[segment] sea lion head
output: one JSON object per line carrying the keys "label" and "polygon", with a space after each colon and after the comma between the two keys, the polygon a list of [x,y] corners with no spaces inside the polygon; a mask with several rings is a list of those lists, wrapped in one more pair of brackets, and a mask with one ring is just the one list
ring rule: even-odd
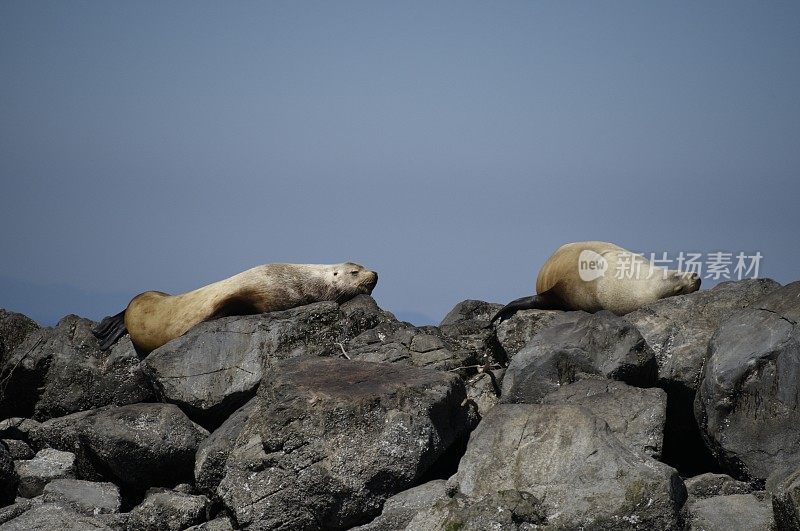
{"label": "sea lion head", "polygon": [[692,293],[698,290],[701,284],[701,279],[696,273],[673,270],[668,270],[666,279],[667,283],[665,296],[682,295]]}
{"label": "sea lion head", "polygon": [[378,280],[378,276],[376,272],[369,270],[358,264],[350,262],[333,265],[328,274],[328,280],[335,291],[336,295],[335,300],[338,302],[343,302],[352,298],[360,294],[371,294],[376,285]]}

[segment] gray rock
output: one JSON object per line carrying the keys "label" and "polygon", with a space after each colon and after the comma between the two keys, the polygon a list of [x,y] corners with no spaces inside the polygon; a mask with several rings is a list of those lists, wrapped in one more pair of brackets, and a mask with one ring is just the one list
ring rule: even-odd
{"label": "gray rock", "polygon": [[517,312],[497,325],[496,326],[496,337],[503,354],[503,358],[510,360],[521,350],[538,334],[565,317],[569,319],[569,312],[545,310],[523,310]]}
{"label": "gray rock", "polygon": [[15,470],[14,461],[13,457],[4,444],[0,443],[0,508],[13,503],[16,497],[17,490],[17,486],[19,482],[19,478]]}
{"label": "gray rock", "polygon": [[[689,516],[690,528],[694,530],[711,531],[748,531],[759,530],[768,531],[773,528],[774,522],[772,511],[769,502],[758,498],[753,494],[735,494],[699,499],[692,499],[687,503]],[[788,529],[782,527],[778,529]]]}
{"label": "gray rock", "polygon": [[253,398],[240,408],[207,438],[200,444],[196,452],[194,473],[196,485],[199,490],[212,498],[216,498],[216,489],[224,474],[224,468],[229,454],[233,448],[240,433],[251,413],[255,410],[260,413],[260,407],[256,405],[257,400]]}
{"label": "gray rock", "polygon": [[46,484],[53,480],[61,478],[73,478],[75,474],[75,455],[69,452],[46,448],[39,451],[33,459],[16,461],[15,466],[19,479],[19,495],[26,498],[32,498],[41,495]]}
{"label": "gray rock", "polygon": [[397,322],[396,317],[390,312],[381,309],[370,295],[359,295],[341,304],[340,309],[345,317],[345,321],[344,326],[347,338],[353,338],[368,330],[373,328],[383,323],[392,322]]}
{"label": "gray rock", "polygon": [[631,448],[614,436],[606,423],[582,407],[565,405],[500,404],[491,410],[472,434],[467,449],[456,474],[449,481],[465,496],[477,500],[507,491],[525,492],[542,501],[547,523],[558,529],[674,529],[678,524],[680,511],[686,497],[685,488],[675,470]]}
{"label": "gray rock", "polygon": [[475,405],[479,414],[483,416],[499,402],[505,369],[496,369],[483,371],[469,378],[466,382],[467,396]]}
{"label": "gray rock", "polygon": [[4,364],[6,355],[22,343],[26,336],[40,327],[37,323],[23,314],[12,312],[0,309],[0,367]]}
{"label": "gray rock", "polygon": [[401,492],[387,499],[379,516],[369,523],[352,529],[351,531],[393,531],[405,529],[417,513],[432,508],[436,502],[449,499],[445,480],[434,480]]}
{"label": "gray rock", "polygon": [[11,439],[0,439],[0,448],[4,445],[13,460],[25,460],[34,458],[35,453],[28,444],[21,440]]}
{"label": "gray rock", "polygon": [[488,325],[490,320],[503,306],[502,304],[492,303],[476,300],[466,300],[457,304],[445,317],[440,323],[440,327],[450,326],[465,322],[474,321],[481,321]]}
{"label": "gray rock", "polygon": [[62,319],[55,328],[40,329],[31,333],[8,356],[0,372],[7,381],[6,392],[8,399],[0,402],[0,416],[35,416],[39,421],[111,404],[122,405],[153,399],[153,393],[140,368],[140,361],[128,336],[124,337],[109,351],[100,351],[97,340],[91,332],[94,322],[71,315]]}
{"label": "gray rock", "polygon": [[502,402],[527,403],[537,403],[547,394],[556,390],[562,385],[576,381],[584,374],[594,374],[625,382],[636,386],[647,387],[655,382],[656,364],[654,355],[637,330],[628,322],[606,310],[593,314],[582,312],[570,312],[559,318],[558,322],[538,334],[520,351],[515,355],[509,365],[503,380]]}
{"label": "gray rock", "polygon": [[647,389],[632,387],[620,382],[599,378],[586,378],[562,387],[544,397],[541,403],[556,404],[570,404],[584,407],[607,423],[612,432],[622,440],[627,442],[635,449],[655,458],[660,458],[662,449],[666,410],[667,395],[663,390],[655,388]]}
{"label": "gray rock", "polygon": [[100,520],[90,516],[80,514],[62,506],[54,504],[44,504],[33,508],[0,526],[0,531],[51,531],[55,530],[64,531],[80,531],[111,530]]}
{"label": "gray rock", "polygon": [[249,416],[226,463],[224,476],[216,491],[241,526],[253,529],[299,529],[344,528],[363,523],[378,514],[386,498],[413,485],[458,438],[462,437],[473,424],[469,408],[461,405],[465,397],[463,382],[456,375],[395,364],[381,364],[326,358],[303,357],[285,361],[276,368],[274,377],[264,381],[259,389],[256,406],[260,412]]}
{"label": "gray rock", "polygon": [[348,342],[346,349],[349,356],[355,360],[386,363],[397,363],[441,370],[446,370],[476,364],[478,360],[478,353],[470,350],[465,350],[444,335],[435,327],[418,328],[410,324],[396,321],[388,321],[362,333]]}
{"label": "gray rock", "polygon": [[663,383],[679,384],[692,391],[696,391],[705,359],[709,341],[721,322],[736,311],[745,308],[764,295],[778,289],[781,285],[769,279],[749,279],[735,282],[723,282],[708,290],[662,299],[626,315],[625,319],[635,325],[656,355],[659,369],[659,378]]}
{"label": "gray rock", "polygon": [[234,531],[234,527],[231,521],[228,517],[218,517],[216,519],[186,528],[184,531]]}
{"label": "gray rock", "polygon": [[457,494],[451,498],[436,501],[431,508],[420,511],[412,520],[406,529],[416,531],[427,531],[456,529],[466,531],[483,531],[487,530],[516,531],[540,529],[546,522],[545,511],[540,500],[525,491],[506,490],[476,499]]}
{"label": "gray rock", "polygon": [[41,496],[33,499],[18,498],[13,504],[0,508],[0,524],[3,524],[17,517],[42,503],[43,503]]}
{"label": "gray rock", "polygon": [[208,517],[209,503],[205,496],[197,496],[180,493],[173,491],[163,491],[149,494],[144,501],[132,510],[126,527],[131,531],[179,531],[206,521]]}
{"label": "gray rock", "polygon": [[184,335],[153,351],[144,362],[145,369],[160,396],[166,401],[179,405],[192,419],[209,428],[214,428],[253,395],[262,378],[264,367],[268,370],[273,361],[305,354],[324,356],[337,356],[342,353],[336,343],[342,341],[344,316],[335,302],[321,302],[281,312],[246,316],[229,317],[201,323]]}
{"label": "gray rock", "polygon": [[725,474],[706,473],[685,480],[685,485],[689,496],[697,499],[736,494],[749,494],[755,490],[749,483],[739,481]]}
{"label": "gray rock", "polygon": [[15,439],[27,442],[30,442],[30,435],[31,431],[39,427],[40,423],[31,419],[17,417],[13,417],[0,421],[0,438],[5,439]]}
{"label": "gray rock", "polygon": [[750,308],[738,312],[723,322],[709,343],[709,357],[695,403],[695,415],[707,444],[725,470],[735,477],[763,482],[771,475],[782,470],[790,473],[800,467],[800,431],[796,428],[800,420],[800,328],[797,323],[800,316],[800,282],[795,282],[770,293],[752,304]]}
{"label": "gray rock", "polygon": [[171,404],[144,403],[116,407],[110,406],[46,421],[30,434],[39,447],[48,446],[61,449],[70,449],[76,452],[79,477],[94,480],[102,479],[112,481],[118,485],[141,489],[156,485],[171,486],[184,481],[191,481],[195,453],[200,443],[208,434],[204,429],[190,421],[178,407]]}
{"label": "gray rock", "polygon": [[120,493],[118,487],[112,483],[106,482],[93,482],[75,479],[54,479],[43,488],[43,501],[62,505],[79,513],[94,516],[101,514],[119,513],[121,502]]}

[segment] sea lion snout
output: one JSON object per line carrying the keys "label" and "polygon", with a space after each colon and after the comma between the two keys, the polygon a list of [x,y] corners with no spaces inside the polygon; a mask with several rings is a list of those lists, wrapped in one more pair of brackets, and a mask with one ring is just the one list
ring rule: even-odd
{"label": "sea lion snout", "polygon": [[378,276],[377,272],[373,271],[367,271],[367,281],[365,282],[365,286],[368,290],[367,293],[370,294],[376,286],[378,281]]}

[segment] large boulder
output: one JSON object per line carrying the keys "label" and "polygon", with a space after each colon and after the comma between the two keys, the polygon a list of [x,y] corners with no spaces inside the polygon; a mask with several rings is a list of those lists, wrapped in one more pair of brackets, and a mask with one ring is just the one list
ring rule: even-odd
{"label": "large boulder", "polygon": [[275,367],[274,376],[262,382],[257,398],[258,414],[250,414],[228,457],[217,493],[241,526],[253,529],[294,529],[345,528],[368,521],[378,514],[386,498],[413,485],[456,440],[464,436],[472,425],[471,409],[463,405],[465,394],[463,382],[456,375],[395,364],[382,364],[330,358],[301,357],[282,362]]}
{"label": "large boulder", "polygon": [[607,423],[611,431],[623,441],[628,442],[634,449],[655,458],[659,458],[661,454],[666,413],[667,396],[663,390],[656,388],[636,388],[623,383],[602,378],[586,378],[562,387],[544,397],[541,403],[556,404],[570,404],[584,407]]}
{"label": "large boulder", "polygon": [[174,404],[143,403],[117,407],[110,406],[46,421],[33,431],[31,435],[36,445],[76,452],[78,477],[85,479],[104,479],[132,489],[142,489],[152,486],[172,486],[192,479],[195,452],[201,441],[208,436],[208,432],[194,423]]}
{"label": "large boulder", "polygon": [[264,375],[263,370],[271,371],[271,362],[304,354],[323,356],[341,356],[341,350],[336,344],[344,339],[343,313],[335,302],[321,302],[285,311],[258,315],[229,317],[201,323],[182,336],[153,351],[145,360],[144,365],[160,397],[164,400],[179,405],[192,419],[208,428],[216,428],[236,409],[253,396]]}
{"label": "large boulder", "polygon": [[736,311],[745,308],[764,295],[779,288],[781,284],[769,279],[749,279],[740,281],[724,282],[710,289],[659,300],[625,316],[640,332],[655,354],[658,364],[658,376],[662,386],[679,385],[696,392],[705,360],[709,341],[721,322]]}
{"label": "large boulder", "polygon": [[657,367],[654,355],[636,328],[626,321],[606,310],[593,314],[582,312],[570,312],[559,318],[558,322],[538,334],[520,351],[514,356],[504,376],[501,401],[517,403],[537,403],[547,394],[556,390],[561,386],[578,380],[582,374],[594,374],[621,381],[637,386],[654,385]]}
{"label": "large boulder", "polygon": [[535,336],[563,318],[570,318],[569,312],[565,312],[554,310],[521,310],[496,325],[496,336],[498,344],[502,353],[500,358],[504,360],[510,360],[530,342]]}
{"label": "large boulder", "polygon": [[33,459],[16,461],[15,467],[20,479],[19,486],[19,496],[26,498],[33,498],[42,494],[44,488],[50,481],[61,478],[72,478],[75,474],[75,455],[69,452],[46,448],[39,451]]}
{"label": "large boulder", "polygon": [[97,339],[91,333],[94,322],[70,314],[61,320],[56,327],[36,330],[27,335],[24,341],[8,354],[0,372],[6,380],[5,397],[0,403],[0,417],[19,416],[27,417],[32,415],[42,420],[112,404],[121,405],[145,401],[153,399],[153,393],[140,368],[140,360],[129,338],[125,336],[109,351],[100,351]]}
{"label": "large boulder", "polygon": [[[778,529],[789,531],[800,531],[800,470],[796,470],[781,481],[773,485],[768,484],[768,489],[772,490],[772,504],[775,518]],[[775,479],[770,478],[770,483]]]}
{"label": "large boulder", "polygon": [[[740,530],[744,531],[757,530],[769,531],[774,528],[773,512],[769,499],[752,494],[732,494],[699,499],[690,499],[687,503],[688,521],[690,529],[701,531],[725,531]],[[785,527],[777,527],[781,530],[789,530]]]}
{"label": "large boulder", "polygon": [[738,312],[723,322],[709,343],[709,357],[695,403],[696,418],[707,444],[722,466],[735,477],[763,483],[770,475],[785,471],[790,474],[800,466],[800,431],[796,428],[800,420],[800,325],[800,282],[795,282],[770,293],[752,304],[749,308]]}
{"label": "large boulder", "polygon": [[495,500],[504,492],[510,492],[515,505],[527,496],[525,510],[529,518],[534,518],[539,500],[547,523],[557,529],[674,529],[678,526],[680,510],[687,496],[683,483],[675,470],[630,447],[615,436],[605,422],[581,407],[569,405],[501,404],[491,410],[472,434],[466,452],[459,465],[457,474],[449,480],[461,494],[477,502],[488,497]]}
{"label": "large boulder", "polygon": [[109,482],[93,482],[75,479],[55,479],[45,486],[43,492],[43,501],[51,503],[60,504],[82,514],[92,515],[105,514],[111,514],[119,512],[121,503],[120,493],[117,486]]}
{"label": "large boulder", "polygon": [[208,519],[209,503],[206,497],[168,490],[149,493],[143,502],[132,510],[126,527],[131,531],[180,531],[192,526],[204,522]]}
{"label": "large boulder", "polygon": [[112,528],[108,526],[99,519],[91,516],[81,514],[59,504],[45,503],[34,507],[0,526],[0,531],[50,531],[54,530],[65,531],[111,531]]}

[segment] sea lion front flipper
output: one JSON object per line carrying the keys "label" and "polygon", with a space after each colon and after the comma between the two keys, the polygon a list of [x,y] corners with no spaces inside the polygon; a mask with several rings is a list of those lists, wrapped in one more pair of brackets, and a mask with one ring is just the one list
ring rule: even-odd
{"label": "sea lion front flipper", "polygon": [[556,294],[555,287],[542,293],[536,295],[520,298],[510,302],[496,313],[490,321],[490,326],[499,318],[501,322],[520,310],[531,309],[553,310],[558,309],[564,309],[564,305]]}
{"label": "sea lion front flipper", "polygon": [[109,349],[115,342],[127,332],[127,329],[124,320],[125,309],[123,311],[113,316],[106,317],[95,327],[92,330],[93,335],[100,341],[100,349],[104,351]]}

